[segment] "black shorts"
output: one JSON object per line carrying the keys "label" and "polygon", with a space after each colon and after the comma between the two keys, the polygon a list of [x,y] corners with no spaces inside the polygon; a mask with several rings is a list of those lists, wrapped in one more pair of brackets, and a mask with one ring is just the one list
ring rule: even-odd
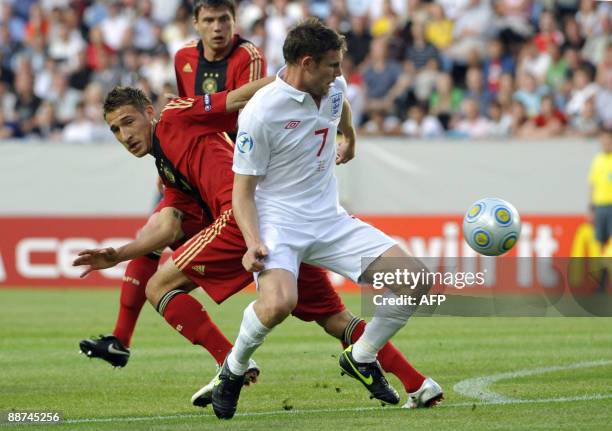
{"label": "black shorts", "polygon": [[595,206],[594,216],[594,222],[596,239],[603,245],[607,243],[609,239],[612,235],[612,205],[606,205],[602,206]]}

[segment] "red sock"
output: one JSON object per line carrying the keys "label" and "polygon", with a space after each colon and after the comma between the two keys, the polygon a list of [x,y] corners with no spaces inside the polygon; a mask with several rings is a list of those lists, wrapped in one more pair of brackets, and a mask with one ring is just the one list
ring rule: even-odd
{"label": "red sock", "polygon": [[[402,383],[407,392],[414,392],[419,389],[426,377],[421,374],[412,366],[401,352],[389,341],[383,347],[378,353],[377,357],[384,371],[394,374]],[[354,343],[364,332],[367,323],[361,319],[354,327],[351,334],[351,342]]]}
{"label": "red sock", "polygon": [[209,351],[219,365],[221,365],[233,346],[212,320],[201,304],[194,298],[188,294],[183,292],[171,291],[170,294],[174,294],[167,302],[163,311],[163,315],[166,321],[186,338],[194,344],[200,345]]}
{"label": "red sock", "polygon": [[149,280],[155,272],[158,266],[159,260],[145,256],[133,259],[129,263],[124,274],[121,287],[119,311],[113,335],[126,347],[130,346],[132,335],[142,307],[146,300],[145,288]]}

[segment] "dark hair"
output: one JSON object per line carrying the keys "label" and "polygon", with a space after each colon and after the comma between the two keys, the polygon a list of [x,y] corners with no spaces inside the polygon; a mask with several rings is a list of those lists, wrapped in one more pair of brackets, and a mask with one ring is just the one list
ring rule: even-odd
{"label": "dark hair", "polygon": [[121,107],[131,105],[143,113],[147,106],[152,104],[151,101],[142,90],[132,87],[128,87],[116,86],[112,91],[108,93],[104,101],[103,110],[104,118],[109,113]]}
{"label": "dark hair", "polygon": [[194,17],[197,21],[200,10],[204,8],[209,9],[227,8],[234,19],[235,19],[235,12],[236,6],[234,0],[196,0],[195,2],[193,11]]}
{"label": "dark hair", "polygon": [[345,38],[334,30],[315,18],[309,18],[291,29],[287,36],[283,46],[283,52],[284,58],[287,64],[297,64],[299,60],[306,56],[312,56],[315,62],[319,63],[325,54],[329,51],[346,50]]}

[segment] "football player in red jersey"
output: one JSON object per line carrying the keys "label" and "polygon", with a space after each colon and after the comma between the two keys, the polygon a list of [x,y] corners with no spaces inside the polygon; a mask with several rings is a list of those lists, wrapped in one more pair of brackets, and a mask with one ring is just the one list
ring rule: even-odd
{"label": "football player in red jersey", "polygon": [[[191,42],[177,52],[175,59],[175,69],[179,96],[194,96],[235,89],[247,83],[261,78],[265,71],[266,65],[262,55],[254,45],[235,34],[235,3],[230,0],[196,0],[194,7],[193,24],[201,38]],[[117,257],[124,261],[134,257],[128,264],[121,287],[119,312],[112,335],[82,340],[79,344],[81,352],[90,357],[98,357],[118,367],[125,366],[129,358],[132,335],[143,305],[146,300],[144,288],[158,267],[160,254],[164,247],[170,246],[173,250],[212,221],[193,200],[182,200],[174,196],[165,196],[158,204],[146,224],[138,234],[142,236],[149,232],[154,232],[159,251],[142,255],[131,250]],[[223,350],[230,343],[210,320],[210,324],[207,347],[219,362],[223,360],[212,353]],[[237,111],[228,117],[225,131],[232,134],[236,127]],[[180,221],[171,217],[165,217],[166,213],[174,214],[173,206],[178,206],[183,214]]]}
{"label": "football player in red jersey", "polygon": [[258,79],[264,76],[266,66],[263,56],[255,45],[234,33],[235,23],[235,9],[234,2],[229,0],[198,0],[194,7],[194,25],[201,39],[187,44],[176,53],[174,65],[177,79],[178,94],[182,97],[215,93],[220,91],[236,89],[247,83]]}

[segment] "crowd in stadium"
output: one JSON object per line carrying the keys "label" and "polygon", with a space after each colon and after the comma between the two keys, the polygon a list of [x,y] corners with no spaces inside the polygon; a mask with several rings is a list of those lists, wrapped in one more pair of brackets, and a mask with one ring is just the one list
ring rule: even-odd
{"label": "crowd in stadium", "polygon": [[[361,134],[421,137],[518,137],[593,136],[601,126],[612,127],[612,3],[589,0],[335,0],[329,1],[247,0],[237,2],[236,31],[261,48],[268,61],[268,74],[273,74],[283,65],[282,44],[289,28],[306,16],[317,16],[346,36],[348,48],[342,68],[349,85],[348,96]],[[113,139],[102,117],[102,100],[116,84],[142,87],[159,106],[166,102],[165,93],[176,94],[173,61],[176,50],[195,38],[190,0],[0,0],[0,137],[87,142]]]}

